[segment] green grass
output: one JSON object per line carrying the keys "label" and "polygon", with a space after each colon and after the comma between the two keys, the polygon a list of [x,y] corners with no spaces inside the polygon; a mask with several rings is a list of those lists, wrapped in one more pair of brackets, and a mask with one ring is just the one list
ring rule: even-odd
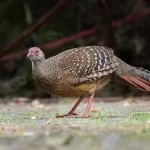
{"label": "green grass", "polygon": [[60,111],[62,112],[51,113],[36,111],[26,112],[22,114],[17,115],[13,114],[0,114],[0,122],[3,123],[11,124],[15,125],[22,124],[20,123],[24,124],[24,122],[28,121],[28,125],[32,125],[36,122],[40,121],[41,119],[43,122],[43,124],[61,124],[59,125],[68,124],[98,124],[108,126],[111,124],[117,125],[118,124],[122,125],[122,124],[126,125],[149,124],[150,124],[150,113],[146,112],[139,112],[129,111],[125,113],[122,113],[114,109],[110,109],[102,108],[103,109],[99,109],[94,112],[90,112],[89,117],[87,118],[55,118],[56,115],[59,115],[64,113],[66,112]]}
{"label": "green grass", "polygon": [[[43,145],[44,148],[48,143],[48,146],[61,148],[65,150],[79,149],[80,150],[91,150],[91,146],[93,150],[101,149],[105,149],[101,147],[107,145],[108,145],[110,149],[114,145],[120,149],[120,147],[127,149],[132,149],[128,147],[134,143],[139,149],[143,148],[144,150],[144,146],[149,147],[150,145],[149,141],[150,137],[150,112],[145,112],[140,108],[135,109],[133,108],[122,109],[114,108],[98,108],[89,114],[89,118],[55,118],[55,115],[58,115],[66,113],[66,109],[62,110],[52,111],[51,110],[47,111],[43,108],[39,109],[28,110],[19,114],[9,112],[0,114],[0,138],[2,138],[4,142],[4,145],[8,145],[5,141],[9,138],[19,145],[19,137],[25,142],[32,136],[36,135],[35,138],[31,138],[33,145],[33,146],[38,144],[37,148]],[[30,147],[32,147],[32,145],[26,144]],[[23,137],[25,136],[30,136],[27,138]]]}
{"label": "green grass", "polygon": [[127,131],[139,134],[146,134],[150,135],[150,113],[146,112],[142,112],[138,110],[130,109],[126,112],[122,112],[116,109],[99,108],[94,112],[90,112],[89,117],[87,118],[55,118],[56,115],[64,114],[66,110],[53,113],[47,113],[47,112],[40,109],[35,111],[29,111],[18,115],[10,113],[4,113],[0,114],[0,124],[3,125],[9,125],[7,126],[16,125],[21,127],[40,126],[62,126],[60,127],[67,126],[91,126],[100,128],[101,130],[110,131],[114,130],[115,131],[120,131],[123,133]]}

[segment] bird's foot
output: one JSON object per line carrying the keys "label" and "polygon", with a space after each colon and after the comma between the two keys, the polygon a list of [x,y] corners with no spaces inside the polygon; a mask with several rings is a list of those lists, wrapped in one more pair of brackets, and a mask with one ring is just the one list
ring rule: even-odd
{"label": "bird's foot", "polygon": [[71,118],[75,118],[80,115],[77,114],[75,113],[70,114],[68,113],[69,114],[60,115],[56,115],[56,118],[62,118],[66,117]]}
{"label": "bird's foot", "polygon": [[59,115],[57,115],[56,118],[62,118],[66,117],[71,118],[88,118],[88,116],[84,114],[85,115],[81,116],[80,115],[75,113],[71,114],[67,113],[69,114]]}

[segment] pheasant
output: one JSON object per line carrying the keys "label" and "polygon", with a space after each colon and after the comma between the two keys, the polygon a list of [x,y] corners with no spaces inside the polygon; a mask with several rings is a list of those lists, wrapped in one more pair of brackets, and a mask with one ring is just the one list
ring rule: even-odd
{"label": "pheasant", "polygon": [[[150,91],[150,72],[144,69],[131,66],[127,64],[113,54],[113,50],[110,48],[102,46],[88,46],[86,47],[82,47],[78,48],[70,49],[47,59],[46,60],[43,51],[39,49],[41,48],[35,47],[30,48],[27,57],[31,60],[32,64],[32,72],[36,82],[41,88],[44,91],[50,94],[65,97],[80,97],[79,99],[73,107],[67,114],[56,116],[57,118],[66,117],[81,117],[86,118],[88,116],[95,92],[98,89],[102,89],[109,81],[113,80],[122,82],[133,86],[140,90],[146,91]],[[89,97],[87,106],[84,115],[80,116],[74,112],[83,99]]]}

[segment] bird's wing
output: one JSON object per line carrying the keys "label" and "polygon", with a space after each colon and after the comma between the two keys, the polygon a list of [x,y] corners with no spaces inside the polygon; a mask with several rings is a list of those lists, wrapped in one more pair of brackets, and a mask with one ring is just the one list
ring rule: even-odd
{"label": "bird's wing", "polygon": [[75,80],[78,84],[83,83],[91,82],[100,78],[103,76],[105,76],[114,72],[119,64],[115,58],[116,58],[114,54],[113,55],[113,50],[109,48],[101,46],[90,46],[86,47],[82,47],[69,50],[64,52],[62,56],[59,60],[59,66],[64,69],[66,70],[78,80]]}

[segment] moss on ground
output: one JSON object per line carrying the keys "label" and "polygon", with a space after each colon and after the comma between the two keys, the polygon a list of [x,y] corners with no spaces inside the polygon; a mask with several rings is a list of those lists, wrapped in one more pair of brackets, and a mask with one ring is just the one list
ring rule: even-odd
{"label": "moss on ground", "polygon": [[[0,145],[0,146],[9,147],[6,141],[10,138],[20,148],[22,142],[30,147],[34,148],[41,149],[42,145],[44,147],[52,148],[68,150],[72,149],[91,150],[91,146],[93,150],[100,149],[107,149],[108,144],[110,149],[115,145],[115,149],[119,149],[123,148],[137,150],[141,148],[145,150],[148,147],[150,147],[149,138],[150,140],[150,117],[149,108],[147,105],[146,109],[142,107],[125,107],[127,108],[120,107],[116,108],[114,106],[110,108],[101,107],[95,107],[89,115],[89,118],[55,118],[55,115],[66,113],[66,111],[69,108],[59,109],[59,104],[50,106],[50,109],[47,109],[47,106],[34,108],[30,107],[23,107],[24,110],[18,106],[18,108],[9,108],[9,111],[0,111],[0,140],[4,141]],[[21,142],[17,139],[23,140]],[[69,105],[66,107],[70,107]],[[27,139],[24,137],[28,137]],[[33,145],[30,143],[34,143]]]}

